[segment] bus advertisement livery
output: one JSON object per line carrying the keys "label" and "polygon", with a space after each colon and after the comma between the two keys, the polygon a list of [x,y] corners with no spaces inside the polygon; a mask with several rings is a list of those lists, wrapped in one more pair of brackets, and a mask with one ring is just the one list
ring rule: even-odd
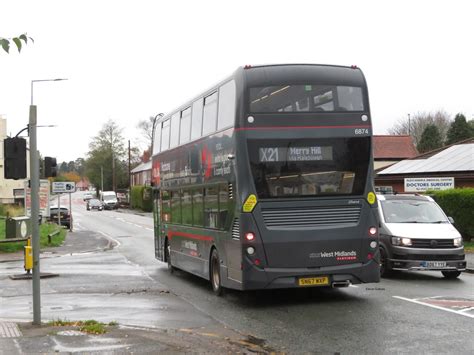
{"label": "bus advertisement livery", "polygon": [[152,171],[154,206],[155,255],[172,270],[177,268],[210,280],[214,293],[220,294],[223,288],[246,290],[324,286],[343,287],[355,284],[379,281],[379,240],[376,199],[373,191],[372,130],[366,81],[360,68],[323,65],[267,65],[241,67],[226,79],[157,121],[154,129]]}

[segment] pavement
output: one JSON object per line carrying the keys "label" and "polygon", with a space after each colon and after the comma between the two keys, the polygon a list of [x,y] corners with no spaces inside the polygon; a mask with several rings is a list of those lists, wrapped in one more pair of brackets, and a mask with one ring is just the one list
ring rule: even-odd
{"label": "pavement", "polygon": [[[131,290],[125,284],[110,297],[105,293],[100,293],[101,285],[91,286],[97,300],[81,302],[87,292],[82,285],[84,275],[79,272],[63,270],[60,277],[54,278],[54,287],[42,280],[41,318],[43,322],[40,326],[32,324],[32,301],[31,281],[27,280],[15,281],[10,279],[11,274],[23,273],[23,253],[0,254],[0,355],[31,353],[35,354],[64,353],[143,353],[269,353],[274,351],[257,339],[228,328],[223,324],[195,309],[156,282],[146,290],[141,289],[135,290],[134,281],[130,280]],[[55,263],[65,263],[61,260],[88,258],[95,260],[101,254],[105,258],[119,258],[118,253],[100,253],[115,248],[114,241],[98,234],[88,233],[77,231],[68,234],[63,246],[42,250],[41,257],[42,271]],[[76,321],[84,321],[91,319],[104,323],[105,334],[93,334],[85,332]],[[141,308],[144,301],[157,305],[158,317],[156,313],[145,314]],[[127,310],[124,317],[113,311],[124,307],[124,303]],[[56,325],[50,322],[59,320],[69,323]],[[68,287],[74,288],[68,293],[60,291]],[[139,275],[132,272],[133,280],[139,279]],[[155,326],[144,326],[139,324],[155,324]],[[75,266],[82,271],[80,263]],[[72,309],[71,304],[76,304],[77,308]],[[125,262],[120,258],[119,263]]]}

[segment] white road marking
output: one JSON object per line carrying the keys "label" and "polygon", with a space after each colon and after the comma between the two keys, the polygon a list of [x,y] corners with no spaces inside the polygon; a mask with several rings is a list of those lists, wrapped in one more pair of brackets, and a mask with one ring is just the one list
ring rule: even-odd
{"label": "white road marking", "polygon": [[118,248],[121,244],[120,242],[109,235],[101,231],[96,231],[99,233],[106,237],[106,238],[115,242],[116,244],[117,242],[117,246]]}
{"label": "white road marking", "polygon": [[392,296],[392,297],[409,302],[422,305],[441,310],[465,316],[472,318],[474,318],[474,314],[468,314],[462,313],[466,310],[462,311],[458,311],[438,306],[419,301],[415,299],[411,299],[399,296]]}

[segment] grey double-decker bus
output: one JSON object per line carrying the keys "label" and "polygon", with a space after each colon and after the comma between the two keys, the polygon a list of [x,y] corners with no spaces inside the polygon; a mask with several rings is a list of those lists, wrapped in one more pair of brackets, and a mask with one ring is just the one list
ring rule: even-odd
{"label": "grey double-decker bus", "polygon": [[229,77],[157,121],[155,125],[152,162],[155,232],[155,254],[158,259],[167,263],[170,270],[177,268],[210,280],[214,292],[220,294],[223,288],[246,290],[322,286],[344,287],[355,284],[379,281],[378,224],[372,178],[373,165],[371,140],[372,130],[366,81],[360,68],[325,65],[286,65],[247,66],[239,68]]}

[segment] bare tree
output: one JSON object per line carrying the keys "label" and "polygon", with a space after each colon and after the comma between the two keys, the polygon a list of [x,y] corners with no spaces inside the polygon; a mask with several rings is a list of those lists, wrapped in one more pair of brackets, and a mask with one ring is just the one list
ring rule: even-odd
{"label": "bare tree", "polygon": [[436,126],[438,128],[443,144],[446,140],[447,132],[451,123],[450,115],[445,110],[437,110],[439,111],[426,113],[427,112],[419,112],[415,114],[397,121],[392,128],[387,131],[393,135],[412,135],[415,146],[419,143],[422,135],[427,126],[431,124]]}
{"label": "bare tree", "polygon": [[155,120],[155,116],[150,116],[148,119],[139,121],[137,125],[137,127],[141,132],[143,137],[145,138],[146,146],[149,150],[152,145],[153,133],[153,125]]}

